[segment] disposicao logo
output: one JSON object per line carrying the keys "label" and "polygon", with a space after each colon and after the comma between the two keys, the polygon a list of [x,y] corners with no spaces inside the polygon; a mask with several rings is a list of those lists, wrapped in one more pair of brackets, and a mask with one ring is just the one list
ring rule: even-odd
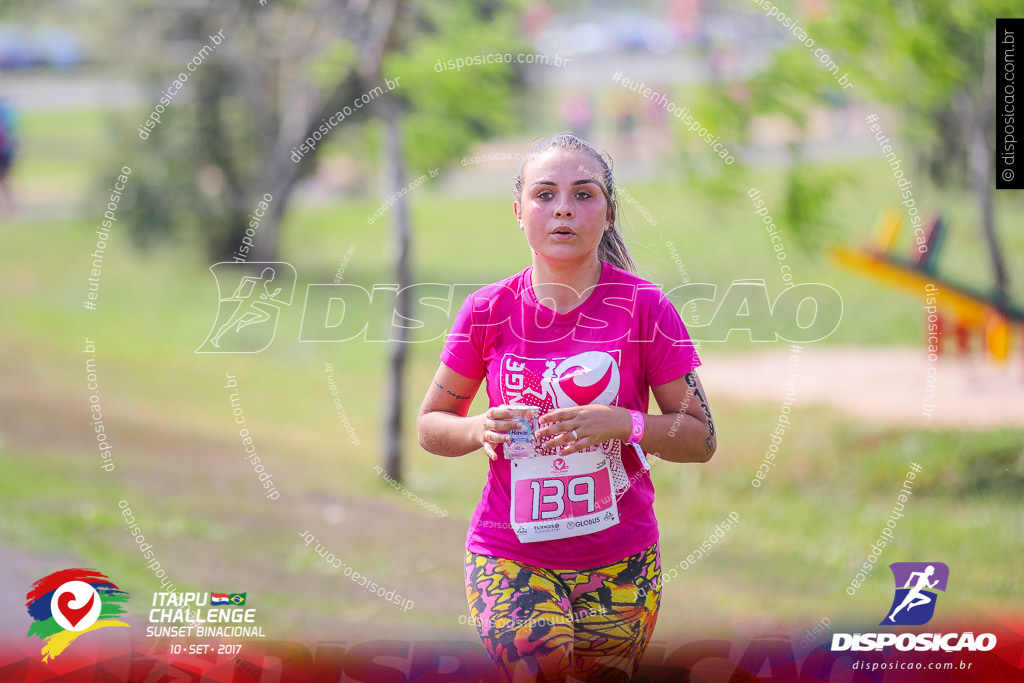
{"label": "disposicao logo", "polygon": [[[895,583],[895,596],[880,626],[916,626],[926,624],[933,616],[939,591],[945,592],[949,576],[949,566],[940,562],[897,562],[890,565]],[[976,636],[971,632],[957,633],[833,633],[831,651],[880,651],[887,647],[894,647],[900,651],[990,651],[997,645],[996,635],[989,633],[983,633]]]}
{"label": "disposicao logo", "polygon": [[35,636],[46,641],[41,652],[44,663],[60,654],[77,638],[85,633],[112,626],[129,627],[127,623],[112,619],[116,615],[125,613],[123,604],[129,599],[128,593],[122,591],[103,574],[95,570],[74,568],[58,571],[35,582],[27,595],[26,605],[28,613],[34,620],[26,636]]}

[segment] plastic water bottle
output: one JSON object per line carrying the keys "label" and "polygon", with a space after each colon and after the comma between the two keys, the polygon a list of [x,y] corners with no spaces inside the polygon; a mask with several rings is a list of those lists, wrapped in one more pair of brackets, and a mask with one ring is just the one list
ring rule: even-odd
{"label": "plastic water bottle", "polygon": [[538,420],[540,413],[540,407],[514,404],[500,406],[510,411],[513,419],[517,420],[521,426],[515,429],[510,430],[511,442],[504,444],[504,451],[507,457],[512,459],[536,456],[536,439],[535,432],[539,429]]}

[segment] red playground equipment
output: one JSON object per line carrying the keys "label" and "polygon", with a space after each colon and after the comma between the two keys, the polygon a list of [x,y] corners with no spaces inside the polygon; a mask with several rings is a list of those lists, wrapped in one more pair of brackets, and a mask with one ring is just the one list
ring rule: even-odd
{"label": "red playground equipment", "polygon": [[903,213],[895,210],[882,212],[877,223],[875,244],[860,249],[836,248],[832,250],[833,259],[840,265],[927,299],[925,327],[929,337],[937,340],[931,346],[936,354],[941,353],[941,335],[951,327],[956,339],[958,352],[962,355],[969,353],[972,337],[980,336],[982,352],[995,363],[1004,363],[1010,354],[1012,324],[1019,324],[1024,340],[1024,310],[1012,302],[938,276],[934,270],[947,226],[946,222],[939,215],[926,222],[922,239],[915,240],[911,258],[905,259],[894,254],[893,250],[902,228]]}

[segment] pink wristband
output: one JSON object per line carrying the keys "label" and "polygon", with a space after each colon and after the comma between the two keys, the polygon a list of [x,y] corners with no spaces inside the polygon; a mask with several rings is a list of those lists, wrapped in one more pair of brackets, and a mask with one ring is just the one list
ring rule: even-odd
{"label": "pink wristband", "polygon": [[630,436],[627,442],[634,444],[639,444],[644,434],[644,422],[642,413],[635,410],[629,410],[632,422],[632,426]]}

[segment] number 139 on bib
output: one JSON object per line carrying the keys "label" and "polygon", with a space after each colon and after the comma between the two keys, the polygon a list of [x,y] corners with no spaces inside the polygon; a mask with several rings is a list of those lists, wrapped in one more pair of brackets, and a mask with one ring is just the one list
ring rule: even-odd
{"label": "number 139 on bib", "polygon": [[510,521],[519,540],[524,543],[573,537],[596,532],[618,523],[618,512],[606,458],[602,452],[576,454],[568,458],[537,457],[512,460],[511,502]]}
{"label": "number 139 on bib", "polygon": [[[544,479],[531,479],[527,481],[517,481],[519,488],[515,497],[525,504],[524,498],[529,497],[529,505],[516,506],[516,521],[540,521],[544,519],[562,519],[568,517],[582,517],[607,508],[610,504],[608,476],[600,477],[604,485],[600,486],[593,475],[586,474],[572,477],[555,477]],[[604,505],[599,507],[602,498]]]}
{"label": "number 139 on bib", "polygon": [[552,477],[517,481],[517,491],[516,522],[525,522],[582,517],[608,508],[611,504],[610,486],[606,471],[597,474],[602,476],[587,475]]}

